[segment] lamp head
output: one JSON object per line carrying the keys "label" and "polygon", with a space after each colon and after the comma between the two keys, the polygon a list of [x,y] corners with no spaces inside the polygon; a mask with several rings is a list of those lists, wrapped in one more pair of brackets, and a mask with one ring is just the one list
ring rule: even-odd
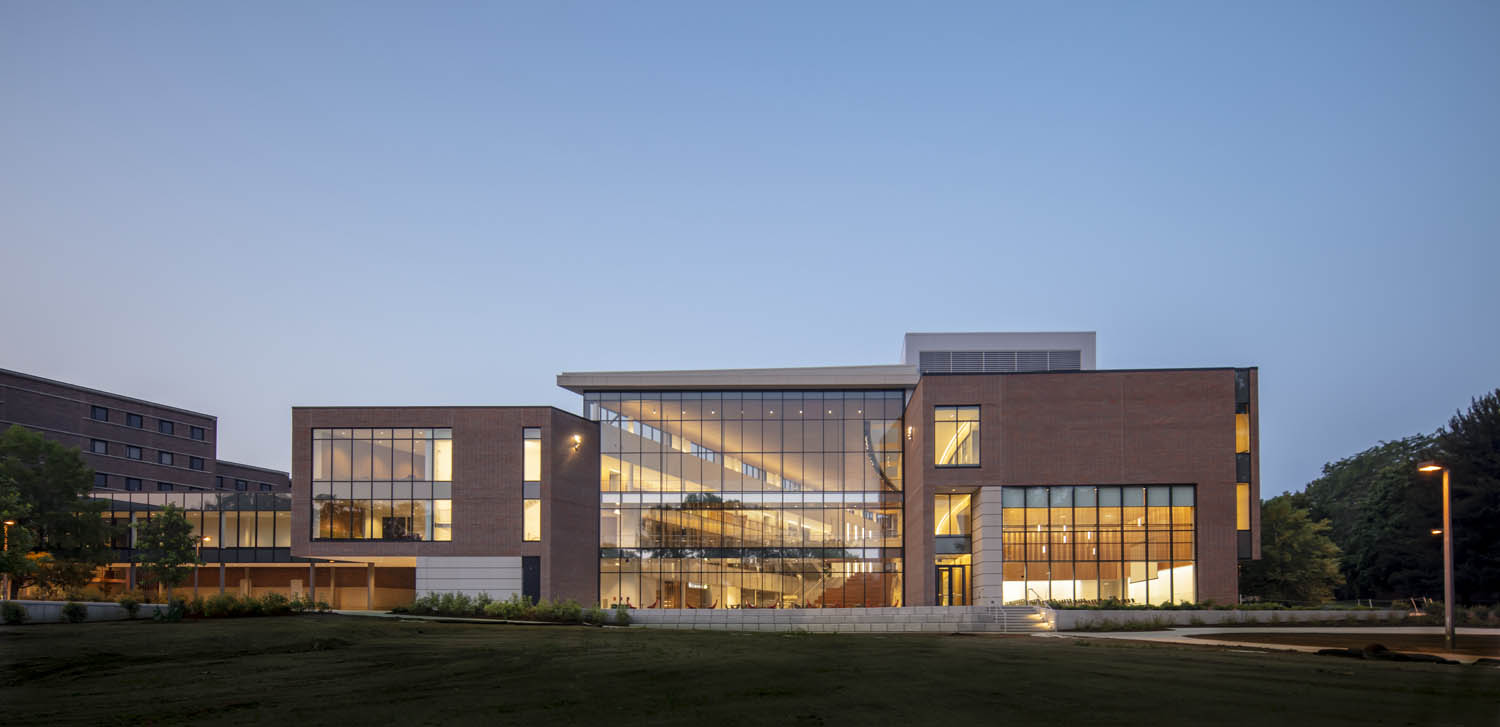
{"label": "lamp head", "polygon": [[14,526],[18,522],[12,519],[8,519],[2,522],[6,526]]}
{"label": "lamp head", "polygon": [[1434,460],[1428,460],[1419,463],[1417,469],[1421,472],[1434,472],[1443,470],[1445,468]]}

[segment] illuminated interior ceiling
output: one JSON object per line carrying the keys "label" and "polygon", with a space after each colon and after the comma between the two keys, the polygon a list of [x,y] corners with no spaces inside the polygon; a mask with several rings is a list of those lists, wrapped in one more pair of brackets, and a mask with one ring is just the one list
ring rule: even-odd
{"label": "illuminated interior ceiling", "polygon": [[[660,409],[667,402],[647,402],[637,399],[618,402],[607,402],[607,408],[615,410],[638,423],[642,423],[715,452],[720,458],[719,466],[724,466],[723,458],[732,457],[780,479],[786,479],[786,475],[779,462],[771,467],[763,457],[765,452],[740,452],[726,453],[723,438],[717,426],[712,433],[693,426],[698,420],[663,421],[659,419]],[[894,419],[863,420],[863,408],[857,407],[854,414],[858,418],[840,419],[836,421],[898,421]],[[828,491],[823,482],[809,483],[804,476],[790,479],[817,486],[803,489]],[[622,428],[622,436],[640,436],[639,432],[632,433]],[[759,442],[760,434],[755,434],[755,440],[750,440],[748,431],[745,440]],[[822,422],[828,420],[820,419],[804,419],[803,422]],[[658,444],[665,450],[671,448],[664,442]],[[861,454],[868,453],[868,447],[863,447]],[[713,417],[722,416],[714,412]],[[837,451],[841,453],[848,453],[844,450]],[[678,416],[685,410],[679,410]]]}

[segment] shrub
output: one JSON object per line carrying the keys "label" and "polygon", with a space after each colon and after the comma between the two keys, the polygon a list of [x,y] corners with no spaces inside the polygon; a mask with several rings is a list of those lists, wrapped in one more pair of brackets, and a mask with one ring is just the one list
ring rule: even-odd
{"label": "shrub", "polygon": [[[179,622],[188,612],[189,604],[180,598],[172,598],[165,609],[158,609],[153,616],[153,620],[161,622]],[[198,603],[198,599],[195,599],[195,603]]]}
{"label": "shrub", "polygon": [[631,622],[631,618],[628,607],[622,604],[617,604],[614,608],[614,624],[617,626],[628,626]]}
{"label": "shrub", "polygon": [[263,615],[274,616],[282,616],[291,614],[290,602],[287,597],[279,593],[269,593],[260,598],[260,611]]}
{"label": "shrub", "polygon": [[213,594],[202,605],[202,614],[205,618],[216,619],[230,618],[228,616],[236,616],[240,606],[233,594]]}
{"label": "shrub", "polygon": [[327,602],[321,601],[317,601],[315,606],[318,613],[326,613],[332,611],[331,606]]}
{"label": "shrub", "polygon": [[88,614],[87,607],[81,603],[70,601],[63,605],[61,612],[66,621],[70,623],[79,623],[86,620]]}
{"label": "shrub", "polygon": [[129,592],[120,595],[115,602],[122,607],[127,612],[127,617],[133,619],[138,615],[141,603],[139,599]]}
{"label": "shrub", "polygon": [[602,625],[605,620],[605,613],[602,609],[595,607],[591,607],[582,611],[582,619],[583,623],[594,625]]}
{"label": "shrub", "polygon": [[28,618],[28,614],[26,608],[20,604],[12,601],[8,601],[0,602],[0,618],[3,618],[4,624],[16,625],[24,623]]}

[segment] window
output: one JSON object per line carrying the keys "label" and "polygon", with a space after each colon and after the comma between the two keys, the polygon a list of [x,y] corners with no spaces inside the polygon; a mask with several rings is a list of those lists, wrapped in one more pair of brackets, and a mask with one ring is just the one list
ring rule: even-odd
{"label": "window", "polygon": [[971,534],[970,520],[971,516],[970,506],[971,494],[938,494],[934,496],[935,534],[939,536],[963,536]]}
{"label": "window", "polygon": [[140,414],[126,413],[126,425],[136,428],[143,428],[143,418]]}
{"label": "window", "polygon": [[978,466],[980,462],[979,424],[979,406],[939,406],[934,408],[934,439],[935,465],[941,467]]}
{"label": "window", "polygon": [[358,539],[424,541],[446,541],[452,539],[452,430],[447,428],[318,428],[313,430],[311,519],[313,539]]}
{"label": "window", "polygon": [[93,439],[91,442],[91,452],[97,454],[108,454],[108,445],[105,440]]}
{"label": "window", "polygon": [[1115,599],[1137,604],[1182,603],[1196,601],[1195,487],[1191,486],[1097,486],[1002,487],[1002,601],[1015,604],[1030,598],[1063,601],[1092,601]]}
{"label": "window", "polygon": [[541,540],[541,503],[539,499],[528,499],[523,501],[523,541],[533,542]]}
{"label": "window", "polygon": [[190,435],[191,439],[199,441],[204,441],[206,437],[206,433],[204,428],[196,426],[190,426]]}
{"label": "window", "polygon": [[165,451],[159,451],[157,460],[159,464],[166,465],[173,465],[174,461],[174,457],[173,453]]}
{"label": "window", "polygon": [[272,484],[264,483],[260,483],[259,490],[265,492],[269,492],[273,490]]}
{"label": "window", "polygon": [[97,488],[108,488],[108,475],[104,473],[96,473],[94,475],[94,486]]}
{"label": "window", "polygon": [[1250,530],[1251,510],[1250,483],[1236,483],[1236,530]]}
{"label": "window", "polygon": [[248,491],[248,481],[241,479],[235,479],[235,489],[238,491]]}
{"label": "window", "polygon": [[140,447],[127,445],[126,448],[126,457],[130,459],[138,460],[142,459],[142,452]]}
{"label": "window", "polygon": [[174,488],[171,483],[157,481],[157,491],[172,491]]}
{"label": "window", "polygon": [[523,428],[523,481],[534,482],[541,480],[541,428]]}
{"label": "window", "polygon": [[216,476],[216,489],[224,489],[225,485],[224,478],[223,476]]}
{"label": "window", "polygon": [[[892,606],[902,602],[902,576],[904,399],[901,391],[801,391],[588,392],[583,410],[599,426],[599,606],[623,603],[659,608],[830,608]],[[574,457],[572,432],[541,427],[542,478],[551,478],[553,462]],[[551,541],[550,509],[540,499],[543,481],[529,494],[523,482],[523,500],[536,494],[543,543]],[[931,526],[926,514],[912,526],[925,533]]]}
{"label": "window", "polygon": [[91,418],[100,421],[109,421],[109,411],[106,407],[98,406],[91,406]]}
{"label": "window", "polygon": [[1250,418],[1247,405],[1237,405],[1237,412],[1235,416],[1236,430],[1236,453],[1250,453]]}
{"label": "window", "polygon": [[137,478],[127,478],[125,480],[125,489],[128,491],[140,491],[142,488],[141,480]]}
{"label": "window", "polygon": [[175,426],[173,422],[168,420],[160,419],[158,422],[158,429],[160,433],[167,434],[174,434]]}
{"label": "window", "polygon": [[539,498],[541,474],[541,429],[532,427],[523,428],[523,541],[533,542],[541,540],[541,503]]}

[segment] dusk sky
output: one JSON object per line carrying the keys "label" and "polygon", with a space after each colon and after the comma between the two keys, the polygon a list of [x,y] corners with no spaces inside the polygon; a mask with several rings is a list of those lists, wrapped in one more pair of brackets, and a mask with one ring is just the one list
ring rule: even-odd
{"label": "dusk sky", "polygon": [[1097,330],[1099,368],[1260,366],[1262,493],[1300,489],[1322,465],[1386,440],[1436,429],[1473,397],[1500,386],[1500,4],[1492,2],[1126,3],[92,3],[0,1],[0,366],[218,415],[220,458],[288,470],[293,404],[552,404],[577,413],[579,398],[554,386],[558,371],[897,363],[904,331]]}

